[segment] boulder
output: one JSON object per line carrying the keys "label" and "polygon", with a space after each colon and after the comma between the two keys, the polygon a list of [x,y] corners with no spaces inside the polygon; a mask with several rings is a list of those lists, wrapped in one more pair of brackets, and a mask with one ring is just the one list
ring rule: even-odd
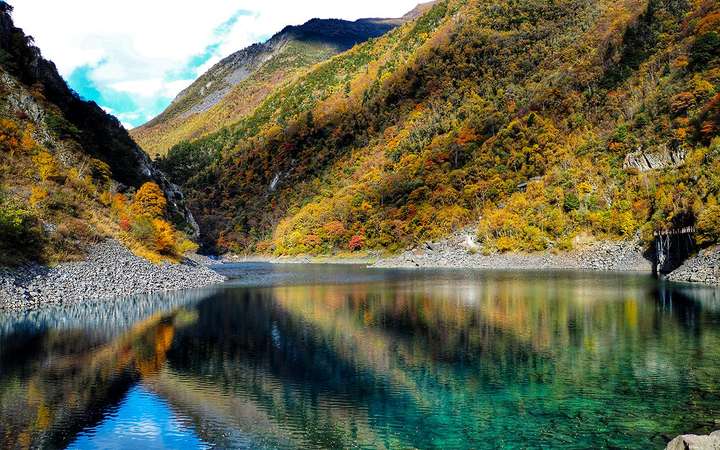
{"label": "boulder", "polygon": [[707,436],[692,435],[692,434],[678,436],[667,445],[666,450],[720,450],[720,431],[716,431]]}

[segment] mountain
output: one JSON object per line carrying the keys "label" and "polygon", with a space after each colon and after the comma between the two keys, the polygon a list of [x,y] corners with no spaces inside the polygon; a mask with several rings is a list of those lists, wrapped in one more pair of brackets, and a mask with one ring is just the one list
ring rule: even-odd
{"label": "mountain", "polygon": [[[140,249],[142,242],[130,236],[130,222],[136,222],[125,213],[124,202],[133,200],[133,194],[144,186],[162,206],[163,216],[191,235],[197,234],[197,225],[185,206],[182,194],[157,168],[131,138],[116,118],[106,113],[96,103],[84,101],[66,85],[53,63],[44,59],[29,37],[13,24],[10,5],[0,0],[0,142],[0,264],[17,262],[27,259],[41,259],[53,262],[82,257],[85,247],[105,237],[118,237]],[[174,238],[172,225],[162,223],[170,238]]]}
{"label": "mountain", "polygon": [[178,95],[164,112],[146,124],[131,131],[132,136],[150,155],[165,154],[170,147],[182,141],[194,139],[218,130],[237,121],[244,115],[250,112],[276,87],[288,82],[314,65],[370,39],[379,37],[401,24],[416,17],[426,6],[421,5],[403,18],[395,19],[363,19],[353,22],[334,19],[314,19],[300,26],[288,26],[264,43],[255,44],[225,58],[214,66]]}
{"label": "mountain", "polygon": [[704,246],[720,240],[720,138],[720,8],[716,1],[656,0],[465,1],[447,0],[438,2],[414,20],[316,66],[289,83],[275,88],[252,112],[233,125],[201,139],[176,146],[159,163],[186,192],[191,208],[206,231],[206,245],[224,251],[291,254],[362,250],[396,251],[473,226],[484,251],[566,250],[587,237],[629,239],[638,236],[650,246],[654,232],[686,226],[697,227],[697,240]]}

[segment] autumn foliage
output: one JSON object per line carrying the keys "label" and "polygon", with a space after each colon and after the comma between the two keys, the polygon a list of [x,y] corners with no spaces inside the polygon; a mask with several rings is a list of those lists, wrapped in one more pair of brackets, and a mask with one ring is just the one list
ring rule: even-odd
{"label": "autumn foliage", "polygon": [[120,228],[125,234],[126,238],[132,241],[137,252],[152,260],[158,260],[164,257],[175,259],[181,258],[184,253],[197,248],[183,233],[179,232],[165,219],[167,200],[161,188],[155,182],[147,182],[141,186],[131,199],[122,194],[115,194],[111,201],[111,208]]}
{"label": "autumn foliage", "polygon": [[[444,0],[429,9],[420,19],[315,67],[305,75],[271,93],[261,105],[227,129],[197,141],[176,146],[160,163],[185,191],[211,247],[242,252],[273,251],[277,254],[326,253],[358,249],[396,251],[470,227],[475,228],[486,252],[569,249],[581,234],[610,239],[642,238],[649,245],[655,230],[702,223],[707,244],[716,242],[709,213],[720,195],[720,64],[717,2],[640,1],[558,2],[505,1],[471,2]],[[625,162],[635,154],[674,155],[683,160],[664,167],[641,171]]]}
{"label": "autumn foliage", "polygon": [[94,103],[85,101],[63,83],[52,64],[42,58],[32,39],[12,24],[9,7],[0,11],[4,39],[0,39],[0,176],[0,265],[22,264],[31,261],[51,264],[84,259],[90,246],[107,239],[121,240],[139,254],[154,260],[176,260],[195,246],[170,223],[184,223],[173,204],[169,214],[166,196],[158,185],[149,181],[146,164],[138,154],[139,150],[118,122]]}
{"label": "autumn foliage", "polygon": [[162,217],[166,214],[167,201],[164,194],[158,185],[153,182],[147,182],[141,186],[134,196],[130,209],[135,216],[144,216],[154,218]]}

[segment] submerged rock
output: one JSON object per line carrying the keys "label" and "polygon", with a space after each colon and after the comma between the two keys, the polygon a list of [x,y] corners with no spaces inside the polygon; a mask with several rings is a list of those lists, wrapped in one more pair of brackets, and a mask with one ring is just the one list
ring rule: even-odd
{"label": "submerged rock", "polygon": [[674,439],[667,445],[666,450],[720,450],[720,431],[716,431],[707,436],[692,435],[692,434],[679,436]]}

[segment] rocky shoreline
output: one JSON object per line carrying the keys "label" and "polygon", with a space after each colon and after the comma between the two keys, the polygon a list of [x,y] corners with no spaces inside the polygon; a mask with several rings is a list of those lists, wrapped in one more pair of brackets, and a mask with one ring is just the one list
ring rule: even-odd
{"label": "rocky shoreline", "polygon": [[469,234],[461,233],[445,240],[426,244],[395,257],[380,259],[371,267],[386,268],[467,268],[509,270],[582,270],[651,273],[653,268],[652,263],[643,254],[643,250],[639,242],[625,241],[596,241],[569,252],[510,253],[485,255],[480,252],[480,248]]}
{"label": "rocky shoreline", "polygon": [[[356,257],[342,255],[330,256],[307,256],[285,257],[225,255],[220,262],[225,264],[256,262],[276,264],[359,264],[374,268],[438,268],[504,270],[566,270],[653,273],[653,263],[638,240],[630,241],[592,241],[581,243],[574,250],[567,252],[509,253],[483,254],[480,246],[475,242],[471,232],[462,231],[442,241],[426,243],[396,256],[386,257],[374,254]],[[702,251],[689,259],[680,267],[666,277],[668,281],[720,285],[720,245]]]}
{"label": "rocky shoreline", "polygon": [[671,281],[699,283],[715,285],[720,285],[720,246],[716,246],[701,251],[696,255],[691,257],[680,267],[668,275],[667,279]]}
{"label": "rocky shoreline", "polygon": [[224,264],[258,263],[279,264],[310,264],[357,265],[373,265],[380,257],[376,256],[352,257],[354,256],[289,256],[279,257],[255,255],[256,256],[243,256],[230,254],[222,257],[219,263]]}
{"label": "rocky shoreline", "polygon": [[224,277],[208,267],[213,261],[202,257],[191,257],[179,264],[165,264],[157,265],[134,255],[119,242],[110,240],[93,247],[84,262],[64,263],[52,268],[35,264],[12,269],[0,268],[0,310],[31,310],[46,306],[53,306],[70,303],[116,297],[205,287],[225,281]]}

